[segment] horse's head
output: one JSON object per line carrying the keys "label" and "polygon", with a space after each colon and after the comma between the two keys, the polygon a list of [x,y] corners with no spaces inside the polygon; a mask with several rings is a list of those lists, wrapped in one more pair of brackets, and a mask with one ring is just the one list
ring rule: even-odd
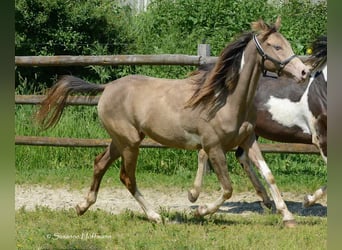
{"label": "horse's head", "polygon": [[294,77],[295,81],[301,82],[305,81],[309,74],[309,67],[304,64],[294,53],[289,42],[278,31],[280,27],[280,22],[281,20],[279,16],[273,26],[268,25],[261,20],[252,23],[252,30],[257,33],[253,38],[260,56],[260,62],[263,71],[268,71],[277,72],[279,76],[283,74]]}

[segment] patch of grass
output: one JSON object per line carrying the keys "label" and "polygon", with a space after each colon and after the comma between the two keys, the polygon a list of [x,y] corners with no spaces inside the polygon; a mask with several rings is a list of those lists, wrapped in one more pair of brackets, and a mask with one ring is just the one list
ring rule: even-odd
{"label": "patch of grass", "polygon": [[22,209],[16,212],[17,249],[24,249],[252,249],[309,249],[325,249],[327,242],[327,218],[313,217],[297,217],[298,227],[291,229],[283,228],[279,215],[257,215],[241,216],[222,214],[217,214],[203,218],[197,218],[190,214],[179,212],[172,212],[162,211],[162,215],[168,217],[169,221],[164,224],[155,224],[148,222],[142,214],[127,211],[119,215],[114,215],[101,211],[89,211],[81,217],[76,216],[73,210],[52,211],[46,208],[38,208],[33,213]]}

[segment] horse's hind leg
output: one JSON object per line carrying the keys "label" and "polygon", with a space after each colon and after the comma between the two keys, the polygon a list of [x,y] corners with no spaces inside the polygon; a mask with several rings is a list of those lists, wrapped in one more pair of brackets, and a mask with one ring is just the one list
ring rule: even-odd
{"label": "horse's hind leg", "polygon": [[235,153],[235,155],[244,170],[248,177],[251,181],[255,189],[258,196],[262,198],[263,203],[267,208],[271,208],[272,207],[272,203],[267,193],[265,188],[261,182],[260,181],[252,167],[252,164],[250,160],[246,155],[244,151],[241,147],[238,147]]}
{"label": "horse's hind leg", "polygon": [[247,156],[251,159],[254,164],[264,178],[267,183],[276,207],[277,211],[282,214],[283,218],[283,222],[285,226],[290,227],[294,227],[296,224],[294,217],[287,207],[285,203],[275,182],[274,176],[265,161],[261,153],[261,151],[256,141],[254,135],[247,140],[245,145],[242,146],[245,151]]}
{"label": "horse's hind leg", "polygon": [[198,199],[203,181],[204,170],[209,166],[207,166],[208,162],[208,157],[204,150],[202,148],[198,153],[198,166],[196,175],[195,180],[193,186],[193,188],[188,191],[188,199],[190,202],[194,202]]}
{"label": "horse's hind leg", "polygon": [[162,222],[161,216],[153,210],[152,206],[145,200],[139,191],[136,183],[136,179],[135,174],[137,161],[139,150],[139,145],[132,147],[124,147],[124,150],[122,152],[122,163],[120,173],[120,179],[142,208],[145,213],[150,221],[158,222]]}
{"label": "horse's hind leg", "polygon": [[304,198],[303,206],[306,207],[308,207],[316,203],[317,199],[318,200],[326,194],[327,190],[327,186],[324,186],[315,191],[314,194],[310,195],[306,195]]}
{"label": "horse's hind leg", "polygon": [[85,213],[91,205],[95,203],[102,178],[106,172],[107,170],[113,162],[115,160],[120,157],[120,154],[115,146],[111,143],[111,145],[107,147],[107,149],[96,157],[94,163],[94,169],[92,183],[89,191],[85,201],[81,203],[76,206],[76,210],[78,215],[81,215]]}

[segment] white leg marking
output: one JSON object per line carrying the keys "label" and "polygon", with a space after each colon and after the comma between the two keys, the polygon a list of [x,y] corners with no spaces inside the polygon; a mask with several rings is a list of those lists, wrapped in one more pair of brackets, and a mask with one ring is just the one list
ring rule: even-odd
{"label": "white leg marking", "polygon": [[201,149],[198,153],[198,166],[196,175],[195,180],[193,186],[193,188],[189,190],[188,195],[188,200],[191,202],[195,202],[197,199],[201,191],[201,187],[203,183],[204,170],[208,168],[207,163],[208,165],[208,157],[206,153],[205,153],[203,149]]}
{"label": "white leg marking", "polygon": [[93,191],[89,191],[83,202],[78,204],[76,207],[77,212],[79,215],[84,213],[88,208],[96,202],[97,197],[97,193]]}
{"label": "white leg marking", "polygon": [[137,188],[134,197],[139,204],[142,208],[145,213],[150,221],[153,221],[158,223],[162,222],[162,219],[160,215],[154,211],[151,205],[145,200],[141,194]]}
{"label": "white leg marking", "polygon": [[272,197],[275,203],[277,209],[283,216],[283,221],[293,221],[294,219],[292,213],[288,210],[286,205],[283,199],[282,198],[278,188],[275,182],[275,181],[274,177],[269,168],[264,160],[258,160],[259,167],[262,174],[266,181],[269,186]]}
{"label": "white leg marking", "polygon": [[313,195],[306,195],[304,198],[303,206],[306,207],[308,207],[314,204],[318,200],[326,194],[327,190],[327,186],[324,186],[315,191]]}

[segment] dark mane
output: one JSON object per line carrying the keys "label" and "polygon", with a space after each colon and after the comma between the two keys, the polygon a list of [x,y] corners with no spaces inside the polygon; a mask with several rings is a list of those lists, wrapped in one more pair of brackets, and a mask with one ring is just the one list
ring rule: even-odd
{"label": "dark mane", "polygon": [[325,36],[319,36],[311,45],[313,53],[306,62],[312,65],[314,73],[316,71],[320,71],[324,64],[325,65],[327,62],[327,37]]}
{"label": "dark mane", "polygon": [[211,70],[206,70],[200,69],[192,74],[196,87],[193,95],[186,104],[186,107],[196,108],[200,103],[209,108],[208,113],[209,118],[213,116],[225,103],[228,93],[234,89],[239,79],[239,73],[242,55],[245,48],[253,36],[253,32],[243,33],[243,34],[225,48],[224,48],[219,57],[218,60]]}

